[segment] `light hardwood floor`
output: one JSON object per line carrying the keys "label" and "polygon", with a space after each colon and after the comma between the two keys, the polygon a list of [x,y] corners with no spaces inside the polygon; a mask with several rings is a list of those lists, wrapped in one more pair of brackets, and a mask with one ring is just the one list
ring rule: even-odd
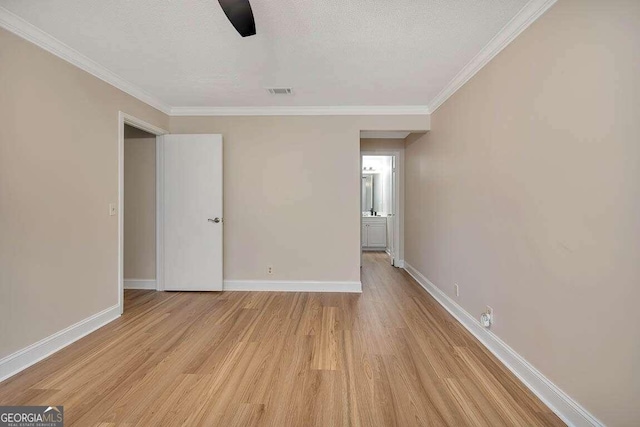
{"label": "light hardwood floor", "polygon": [[363,294],[273,293],[260,292],[184,293],[127,291],[124,316],[0,385],[0,405],[65,405],[66,426],[160,426],[183,425],[224,426],[266,425],[273,426],[398,426],[483,425],[555,426],[563,424],[420,287],[403,271],[389,266],[383,253],[366,253],[362,270]]}

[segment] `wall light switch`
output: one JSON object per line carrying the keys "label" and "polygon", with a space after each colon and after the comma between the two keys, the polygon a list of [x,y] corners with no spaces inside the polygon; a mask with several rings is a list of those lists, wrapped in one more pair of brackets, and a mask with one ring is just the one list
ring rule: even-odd
{"label": "wall light switch", "polygon": [[109,215],[111,216],[115,216],[117,213],[117,208],[115,203],[111,203],[110,205],[109,203]]}

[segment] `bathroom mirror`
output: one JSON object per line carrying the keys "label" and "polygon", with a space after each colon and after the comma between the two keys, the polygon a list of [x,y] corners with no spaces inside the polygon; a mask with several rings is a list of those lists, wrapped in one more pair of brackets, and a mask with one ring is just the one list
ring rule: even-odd
{"label": "bathroom mirror", "polygon": [[372,175],[368,174],[362,176],[362,209],[363,214],[371,213],[373,207],[372,202],[373,193],[372,192],[373,183],[373,179]]}
{"label": "bathroom mirror", "polygon": [[382,175],[379,173],[362,174],[362,209],[363,215],[370,215],[381,212],[383,210],[382,201]]}

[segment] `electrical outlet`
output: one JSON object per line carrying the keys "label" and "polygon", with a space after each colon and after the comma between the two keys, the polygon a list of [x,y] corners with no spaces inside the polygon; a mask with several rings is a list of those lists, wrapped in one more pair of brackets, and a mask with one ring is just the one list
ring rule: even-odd
{"label": "electrical outlet", "polygon": [[458,297],[459,295],[459,286],[458,284],[454,284],[455,296]]}
{"label": "electrical outlet", "polygon": [[495,323],[495,320],[493,308],[487,305],[486,308],[487,309],[486,312],[490,317],[491,318],[491,322],[492,324]]}
{"label": "electrical outlet", "polygon": [[267,273],[269,274],[273,274],[273,267],[271,266],[267,266]]}
{"label": "electrical outlet", "polygon": [[481,314],[480,319],[480,324],[487,329],[491,327],[494,322],[493,314],[493,310],[490,306],[486,306],[486,311]]}
{"label": "electrical outlet", "polygon": [[110,203],[109,206],[109,215],[111,216],[115,216],[117,213],[117,207],[115,203]]}

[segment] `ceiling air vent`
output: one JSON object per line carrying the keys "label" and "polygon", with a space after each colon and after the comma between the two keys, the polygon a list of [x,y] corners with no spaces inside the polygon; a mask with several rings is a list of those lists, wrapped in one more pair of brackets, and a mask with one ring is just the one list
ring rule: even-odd
{"label": "ceiling air vent", "polygon": [[267,88],[268,92],[273,95],[291,95],[292,93],[292,88]]}

